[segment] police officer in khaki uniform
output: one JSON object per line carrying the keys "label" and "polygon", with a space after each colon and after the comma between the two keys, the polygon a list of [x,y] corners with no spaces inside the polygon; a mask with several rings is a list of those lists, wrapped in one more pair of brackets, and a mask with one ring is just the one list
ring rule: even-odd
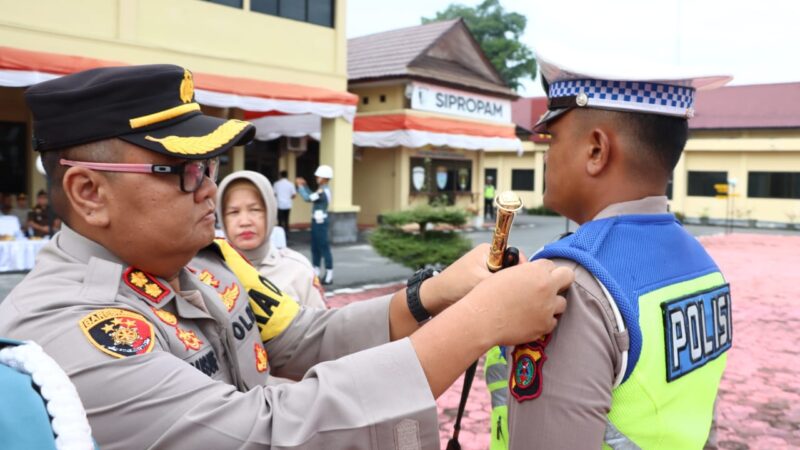
{"label": "police officer in khaki uniform", "polygon": [[[238,120],[223,120],[203,115],[194,99],[191,72],[176,66],[158,65],[94,69],[42,83],[25,92],[34,118],[35,146],[43,155],[53,206],[66,225],[39,254],[36,266],[0,305],[0,336],[36,341],[63,367],[76,386],[100,448],[432,449],[440,447],[435,400],[475,359],[493,345],[526,342],[550,331],[565,304],[557,292],[572,282],[572,273],[547,261],[521,264],[491,276],[485,268],[486,246],[478,247],[434,278],[417,277],[407,291],[335,310],[304,309],[261,275],[224,240],[213,241],[218,154],[253,137],[252,125]],[[269,373],[298,380],[296,384],[264,387]]]}
{"label": "police officer in khaki uniform", "polygon": [[536,55],[545,80],[549,109],[536,126],[536,132],[552,134],[547,156],[545,205],[582,225],[576,232],[542,248],[533,258],[552,258],[556,264],[574,269],[576,278],[565,294],[569,304],[553,333],[537,341],[515,347],[510,355],[509,398],[509,449],[698,449],[713,441],[714,402],[731,340],[730,290],[718,268],[696,240],[685,231],[668,209],[666,186],[688,136],[687,118],[692,115],[695,90],[723,85],[729,77],[663,79],[657,76],[631,78],[638,70],[615,67],[622,77],[597,76],[598,68],[581,66],[582,61],[556,60],[566,53]]}

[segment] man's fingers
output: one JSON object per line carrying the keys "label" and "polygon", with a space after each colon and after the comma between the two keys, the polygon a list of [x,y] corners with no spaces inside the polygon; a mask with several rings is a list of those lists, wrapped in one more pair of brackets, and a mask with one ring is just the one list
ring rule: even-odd
{"label": "man's fingers", "polygon": [[554,315],[562,314],[565,311],[566,307],[566,300],[564,296],[558,295],[556,297],[554,309]]}
{"label": "man's fingers", "polygon": [[553,281],[557,287],[557,291],[560,292],[565,290],[573,283],[575,275],[573,270],[563,266],[559,266],[561,267],[556,267],[552,270],[551,275]]}

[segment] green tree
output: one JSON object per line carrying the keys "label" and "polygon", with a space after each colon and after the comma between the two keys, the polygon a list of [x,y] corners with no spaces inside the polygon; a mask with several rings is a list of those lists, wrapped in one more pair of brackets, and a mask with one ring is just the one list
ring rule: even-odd
{"label": "green tree", "polygon": [[532,79],[536,77],[537,66],[532,50],[519,41],[526,27],[527,20],[524,15],[513,12],[506,12],[498,0],[485,0],[475,7],[470,7],[460,4],[451,4],[443,11],[437,12],[433,18],[422,18],[422,24],[440,21],[462,18],[495,68],[513,90],[517,90],[521,85],[520,80],[528,77]]}

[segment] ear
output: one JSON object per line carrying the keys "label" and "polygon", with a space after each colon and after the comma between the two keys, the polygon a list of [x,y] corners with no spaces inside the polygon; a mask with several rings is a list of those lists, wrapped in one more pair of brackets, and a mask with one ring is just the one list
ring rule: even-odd
{"label": "ear", "polygon": [[608,130],[602,127],[597,127],[592,129],[589,138],[589,154],[586,163],[586,170],[588,175],[595,177],[599,176],[603,171],[607,169],[611,158],[613,137]]}
{"label": "ear", "polygon": [[70,167],[64,174],[62,187],[70,207],[73,220],[77,219],[95,227],[107,227],[110,221],[108,192],[110,192],[108,179],[98,172],[82,167]]}

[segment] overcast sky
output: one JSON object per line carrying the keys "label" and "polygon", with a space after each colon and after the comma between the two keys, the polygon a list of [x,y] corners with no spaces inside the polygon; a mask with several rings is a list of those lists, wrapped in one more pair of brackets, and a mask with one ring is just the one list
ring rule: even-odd
{"label": "overcast sky", "polygon": [[[562,0],[500,0],[505,9],[523,14],[529,19],[523,41],[531,48],[552,43],[592,55],[608,55],[615,60],[628,59],[641,62],[642,66],[670,64],[716,74],[734,75],[733,84],[749,84],[800,81],[800,0]],[[420,17],[430,17],[453,2],[472,6],[479,4],[478,0],[451,1],[447,0],[347,0],[347,37],[353,37],[420,24]],[[539,82],[525,81],[524,96],[543,95]]]}

